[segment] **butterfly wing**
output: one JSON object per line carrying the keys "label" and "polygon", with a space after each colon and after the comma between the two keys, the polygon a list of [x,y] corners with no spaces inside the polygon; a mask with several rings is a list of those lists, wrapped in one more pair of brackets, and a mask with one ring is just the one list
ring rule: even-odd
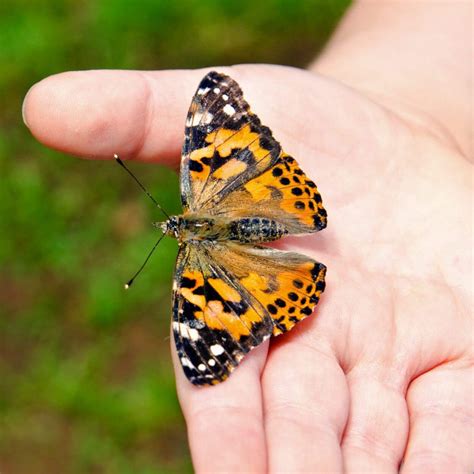
{"label": "butterfly wing", "polygon": [[187,116],[181,166],[181,194],[184,211],[194,211],[210,208],[210,197],[219,194],[227,194],[267,169],[278,160],[281,149],[268,128],[262,125],[258,117],[250,111],[249,105],[244,99],[239,85],[228,76],[212,71],[203,78],[194,96]]}
{"label": "butterfly wing", "polygon": [[273,322],[259,302],[252,298],[240,288],[239,284],[229,277],[204,248],[206,244],[190,244],[180,246],[177,262],[173,295],[173,330],[176,347],[180,361],[186,376],[194,385],[214,384],[226,379],[229,374],[238,364],[244,355],[272,334]]}
{"label": "butterfly wing", "polygon": [[272,335],[279,335],[292,329],[295,324],[313,313],[321,294],[325,288],[326,266],[304,255],[292,252],[281,251],[270,247],[243,245],[229,242],[212,245],[206,251],[212,261],[218,261],[223,273],[238,283],[241,292],[259,303],[264,310],[272,320],[273,324]]}
{"label": "butterfly wing", "polygon": [[263,126],[257,116],[251,112],[238,84],[228,76],[211,71],[201,82],[193,99],[187,118],[181,166],[181,181],[182,201],[185,212],[190,211],[225,216],[229,218],[258,216],[270,218],[284,225],[288,233],[294,234],[311,233],[326,227],[327,215],[315,183],[307,177],[292,157],[283,152],[268,127]]}
{"label": "butterfly wing", "polygon": [[262,247],[241,246],[236,244],[201,243],[181,246],[177,266],[173,296],[173,330],[177,351],[185,374],[192,383],[197,385],[214,384],[226,379],[246,353],[272,335],[278,335],[291,329],[297,322],[311,314],[324,288],[325,266],[298,254]]}

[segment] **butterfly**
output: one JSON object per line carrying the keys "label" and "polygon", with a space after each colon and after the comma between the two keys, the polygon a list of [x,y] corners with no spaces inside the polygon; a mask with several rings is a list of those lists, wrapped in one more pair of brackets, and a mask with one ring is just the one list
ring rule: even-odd
{"label": "butterfly", "polygon": [[180,183],[183,213],[160,224],[165,235],[173,236],[178,240],[179,248],[173,285],[173,314],[172,327],[178,356],[185,375],[194,385],[213,385],[225,380],[248,352],[269,338],[289,331],[301,320],[311,315],[325,287],[326,266],[306,256],[291,252],[285,252],[263,245],[290,234],[303,234],[316,232],[326,227],[327,215],[316,185],[305,174],[294,159],[283,151],[271,132],[250,109],[238,84],[227,75],[212,71],[202,79],[194,96],[187,116],[182,154]]}

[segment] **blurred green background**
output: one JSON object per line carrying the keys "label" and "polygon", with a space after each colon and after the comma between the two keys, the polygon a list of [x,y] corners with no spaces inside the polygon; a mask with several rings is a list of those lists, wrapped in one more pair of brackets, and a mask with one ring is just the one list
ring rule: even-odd
{"label": "blurred green background", "polygon": [[[113,163],[80,160],[54,152],[36,143],[21,121],[21,103],[30,85],[46,76],[66,70],[104,68],[162,69],[199,67],[247,62],[279,63],[303,67],[315,56],[347,6],[349,0],[277,0],[257,1],[187,0],[181,1],[69,0],[4,0],[0,5],[0,459],[1,473],[113,473],[192,472],[184,425],[176,397],[169,349],[170,289],[177,243],[165,239],[132,290],[124,293],[122,283],[134,273],[157,237],[149,223],[162,217],[124,172]],[[173,172],[156,166],[133,164],[133,168],[168,212],[179,212],[178,180]]]}

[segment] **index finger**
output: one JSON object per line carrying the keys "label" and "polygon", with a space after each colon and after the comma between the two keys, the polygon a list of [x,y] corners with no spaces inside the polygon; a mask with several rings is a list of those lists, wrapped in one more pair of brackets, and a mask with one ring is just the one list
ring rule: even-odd
{"label": "index finger", "polygon": [[23,117],[32,134],[46,146],[68,153],[89,158],[112,158],[115,152],[125,158],[131,157],[147,161],[159,160],[167,164],[177,164],[184,134],[184,122],[191,97],[204,71],[200,70],[160,71],[156,72],[112,70],[66,72],[49,77],[32,86],[25,98],[23,108]]}

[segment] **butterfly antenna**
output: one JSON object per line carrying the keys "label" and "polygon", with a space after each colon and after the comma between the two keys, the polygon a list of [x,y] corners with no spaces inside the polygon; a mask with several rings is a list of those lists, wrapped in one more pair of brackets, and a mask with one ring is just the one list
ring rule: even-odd
{"label": "butterfly antenna", "polygon": [[116,161],[135,181],[145,193],[153,202],[163,213],[169,220],[170,217],[169,215],[161,206],[148,191],[144,186],[139,180],[124,163],[117,154],[114,154],[114,158]]}
{"label": "butterfly antenna", "polygon": [[146,265],[148,261],[154,252],[158,245],[165,235],[166,234],[162,234],[156,242],[151,250],[143,263],[139,269],[129,281],[124,285],[125,289],[129,289],[138,275],[139,275]]}

